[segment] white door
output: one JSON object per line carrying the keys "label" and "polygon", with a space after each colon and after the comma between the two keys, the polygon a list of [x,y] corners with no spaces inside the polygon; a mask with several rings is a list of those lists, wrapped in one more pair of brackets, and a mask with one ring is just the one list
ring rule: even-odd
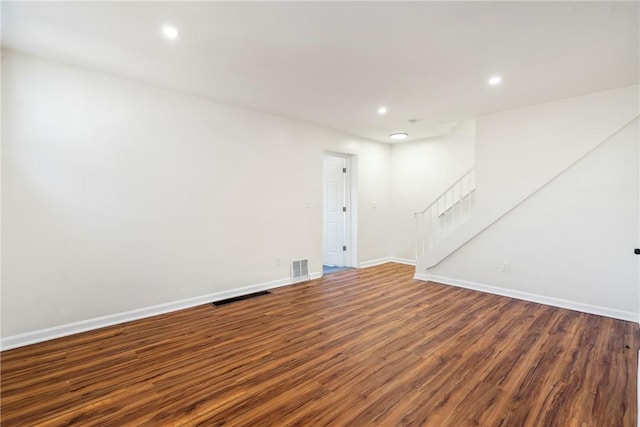
{"label": "white door", "polygon": [[346,266],[346,187],[347,183],[346,176],[346,158],[338,157],[324,155],[324,168],[323,181],[324,185],[323,194],[323,265]]}

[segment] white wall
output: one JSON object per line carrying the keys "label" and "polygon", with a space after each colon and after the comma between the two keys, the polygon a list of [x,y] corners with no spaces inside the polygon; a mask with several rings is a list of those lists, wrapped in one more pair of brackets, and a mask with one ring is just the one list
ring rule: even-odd
{"label": "white wall", "polygon": [[[3,50],[2,77],[2,200],[2,333],[3,337],[287,277],[290,259],[309,258],[311,271],[321,271],[322,219],[322,150],[358,154],[359,256],[361,261],[388,257],[389,146],[327,130],[312,125],[232,107],[126,80]],[[283,260],[279,266],[274,262],[277,255]]]}
{"label": "white wall", "polygon": [[391,150],[391,216],[392,220],[391,245],[390,251],[394,257],[415,260],[415,235],[416,231],[414,213],[423,209],[431,203],[475,164],[475,122],[470,120],[458,123],[450,132],[442,136],[411,142],[392,145]]}
{"label": "white wall", "polygon": [[[474,163],[474,122],[461,123],[450,135],[391,147],[307,124],[228,106],[131,81],[10,52],[3,52],[2,77],[2,338],[18,334],[288,277],[288,260],[308,257],[313,271],[321,270],[322,152],[326,150],[358,155],[359,262],[389,257],[413,258],[414,211],[423,208]],[[639,235],[637,127],[601,149],[590,167],[582,164],[540,193],[436,267],[435,274],[638,313],[638,257],[628,259]],[[511,207],[530,191],[594,146],[637,113],[637,86],[479,117],[475,124],[479,205],[485,204],[485,219],[490,217],[492,196],[509,195]],[[506,276],[496,270],[508,260],[513,271]],[[636,273],[629,272],[627,262],[631,262]]]}
{"label": "white wall", "polygon": [[581,156],[596,146],[635,117],[638,113],[638,86],[632,86],[536,105],[477,117],[476,137],[477,143],[477,200],[485,214],[500,213],[526,197]]}
{"label": "white wall", "polygon": [[[638,257],[631,252],[637,245],[639,211],[638,206],[638,119],[563,173],[562,171],[638,115],[638,87],[634,86],[480,117],[476,120],[477,162],[477,208],[474,214],[476,233],[486,226],[490,226],[427,272],[452,282],[461,281],[564,300],[620,312],[623,317],[636,318],[638,310]],[[500,272],[504,262],[511,264],[511,273]],[[558,174],[558,178],[545,187],[541,186]],[[417,272],[421,273],[426,264],[419,264]],[[530,199],[526,198],[541,187]],[[509,212],[492,225],[505,212]]]}

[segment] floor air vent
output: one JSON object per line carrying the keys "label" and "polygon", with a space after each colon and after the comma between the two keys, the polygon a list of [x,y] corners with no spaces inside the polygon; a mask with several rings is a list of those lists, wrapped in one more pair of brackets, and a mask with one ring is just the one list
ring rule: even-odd
{"label": "floor air vent", "polygon": [[218,301],[210,303],[214,306],[219,306],[239,301],[256,297],[269,294],[271,293],[268,291],[261,291],[253,293],[252,293],[239,296]]}
{"label": "floor air vent", "polygon": [[291,268],[291,281],[295,283],[295,282],[299,282],[309,280],[308,261],[307,259],[298,260],[292,261]]}

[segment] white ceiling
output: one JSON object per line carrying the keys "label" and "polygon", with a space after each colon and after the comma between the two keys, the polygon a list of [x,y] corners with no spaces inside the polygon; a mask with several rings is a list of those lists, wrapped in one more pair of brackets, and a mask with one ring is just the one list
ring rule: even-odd
{"label": "white ceiling", "polygon": [[[145,82],[247,108],[309,122],[387,143],[391,132],[408,131],[412,140],[427,137],[451,128],[450,123],[485,113],[639,83],[639,2],[247,2],[2,2],[2,45],[7,48]],[[161,26],[171,23],[180,31],[180,39],[171,42],[161,36]],[[493,74],[503,75],[503,84],[491,88],[486,81]],[[380,105],[388,106],[388,114],[381,116],[375,112]]]}

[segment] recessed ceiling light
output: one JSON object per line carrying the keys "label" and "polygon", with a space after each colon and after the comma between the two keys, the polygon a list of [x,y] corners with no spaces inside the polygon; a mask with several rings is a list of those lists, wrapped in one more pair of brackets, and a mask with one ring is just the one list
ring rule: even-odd
{"label": "recessed ceiling light", "polygon": [[378,113],[382,115],[387,113],[387,108],[385,107],[381,107],[379,108],[378,109]]}
{"label": "recessed ceiling light", "polygon": [[405,139],[409,136],[408,135],[407,133],[394,133],[390,135],[390,138],[394,140],[400,140]]}
{"label": "recessed ceiling light", "polygon": [[177,39],[179,34],[177,29],[173,27],[169,26],[165,26],[162,30],[164,36],[169,39]]}
{"label": "recessed ceiling light", "polygon": [[494,86],[500,84],[502,79],[502,77],[500,76],[494,76],[489,79],[489,84]]}

